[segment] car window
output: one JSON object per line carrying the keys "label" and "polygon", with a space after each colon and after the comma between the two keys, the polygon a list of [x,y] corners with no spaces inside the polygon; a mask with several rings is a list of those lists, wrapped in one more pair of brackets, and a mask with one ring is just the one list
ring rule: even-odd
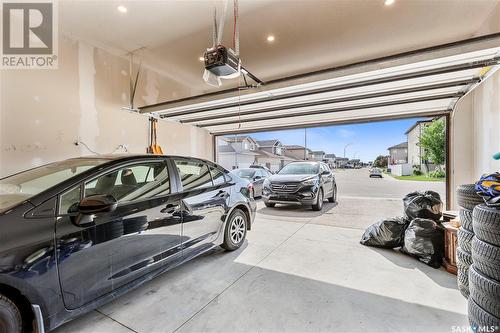
{"label": "car window", "polygon": [[210,173],[207,165],[201,161],[193,160],[174,160],[174,161],[180,176],[182,185],[184,190],[188,190],[208,187],[212,186],[212,182]]}
{"label": "car window", "polygon": [[106,159],[90,158],[77,158],[49,164],[32,169],[0,179],[0,212],[18,204],[62,182],[67,180],[103,163],[110,162]]}
{"label": "car window", "polygon": [[59,214],[66,214],[76,212],[77,210],[78,203],[80,202],[81,196],[81,186],[79,185],[76,187],[71,189],[60,195],[59,202],[59,208],[58,210]]}
{"label": "car window", "polygon": [[217,185],[225,183],[225,181],[224,174],[219,170],[213,167],[210,167],[210,171],[214,185]]}
{"label": "car window", "polygon": [[169,194],[171,190],[170,185],[170,181],[166,164],[162,162],[149,162],[140,164],[130,165],[108,173],[86,183],[84,191],[85,197],[96,195],[108,194],[113,196],[119,202],[127,202],[149,198],[160,195]]}

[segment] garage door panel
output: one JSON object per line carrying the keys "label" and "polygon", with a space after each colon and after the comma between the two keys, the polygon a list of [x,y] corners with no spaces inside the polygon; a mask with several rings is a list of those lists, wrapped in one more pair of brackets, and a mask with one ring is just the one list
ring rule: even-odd
{"label": "garage door panel", "polygon": [[264,112],[254,113],[246,115],[244,112],[236,116],[220,118],[208,121],[197,121],[193,123],[199,126],[208,127],[211,125],[223,122],[243,122],[253,119],[251,118],[268,117],[289,117],[293,114],[297,114],[309,112],[317,112],[327,110],[332,110],[339,111],[347,108],[358,109],[365,106],[367,107],[378,104],[401,103],[405,105],[408,101],[441,96],[448,96],[458,95],[461,90],[454,86],[453,88],[439,89],[432,91],[419,92],[374,98],[341,103],[336,103],[310,107],[304,107],[293,109],[285,108],[281,110],[269,112]]}
{"label": "garage door panel", "polygon": [[237,130],[259,130],[267,128],[275,128],[281,126],[305,125],[347,121],[348,119],[356,120],[366,118],[374,119],[378,118],[382,119],[390,116],[410,114],[418,116],[418,114],[427,114],[435,112],[445,112],[449,107],[452,99],[445,99],[429,102],[421,102],[402,105],[396,105],[384,107],[370,108],[352,111],[335,112],[312,115],[295,117],[287,117],[284,124],[283,119],[271,121],[255,121],[238,124],[230,124],[205,128],[214,134]]}

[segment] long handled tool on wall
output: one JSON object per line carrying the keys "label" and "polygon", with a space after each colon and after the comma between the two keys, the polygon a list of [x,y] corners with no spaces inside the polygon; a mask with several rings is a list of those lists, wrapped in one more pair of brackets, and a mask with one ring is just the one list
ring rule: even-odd
{"label": "long handled tool on wall", "polygon": [[147,153],[152,154],[159,155],[163,155],[163,153],[162,148],[158,145],[157,140],[158,119],[154,118],[155,117],[151,117],[149,118],[150,126],[150,144],[147,149]]}

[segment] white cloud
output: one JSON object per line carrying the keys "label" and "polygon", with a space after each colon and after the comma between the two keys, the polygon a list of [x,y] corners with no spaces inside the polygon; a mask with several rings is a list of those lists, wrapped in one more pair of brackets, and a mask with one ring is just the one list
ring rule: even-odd
{"label": "white cloud", "polygon": [[337,133],[340,137],[345,138],[351,138],[351,137],[355,136],[356,133],[353,131],[345,129],[339,129],[338,131],[337,129]]}

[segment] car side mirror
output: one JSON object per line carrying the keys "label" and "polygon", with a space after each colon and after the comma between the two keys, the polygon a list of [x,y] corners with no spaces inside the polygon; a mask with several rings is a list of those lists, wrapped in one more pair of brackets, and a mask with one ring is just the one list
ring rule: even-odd
{"label": "car side mirror", "polygon": [[322,172],[322,175],[329,175],[330,173],[330,172],[326,170]]}
{"label": "car side mirror", "polygon": [[258,180],[262,178],[261,176],[256,176],[252,179],[257,180]]}
{"label": "car side mirror", "polygon": [[111,212],[115,210],[117,206],[117,200],[111,195],[96,195],[90,196],[85,198],[81,200],[78,206],[78,212],[85,215],[92,214],[107,212]]}
{"label": "car side mirror", "polygon": [[74,218],[73,222],[76,226],[83,227],[88,227],[94,225],[94,214],[101,213],[110,212],[114,211],[117,207],[117,200],[111,195],[94,195],[82,199],[78,205],[78,215]]}

